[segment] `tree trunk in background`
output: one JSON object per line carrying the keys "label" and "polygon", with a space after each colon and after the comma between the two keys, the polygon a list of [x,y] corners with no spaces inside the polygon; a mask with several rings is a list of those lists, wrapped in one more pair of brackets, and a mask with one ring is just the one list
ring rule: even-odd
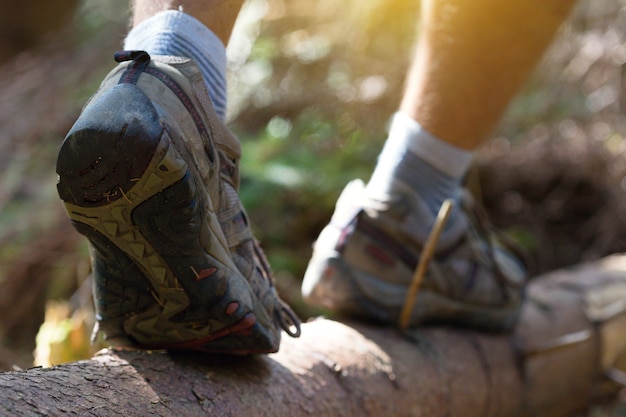
{"label": "tree trunk in background", "polygon": [[106,350],[92,359],[50,368],[0,374],[0,415],[62,415],[69,414],[103,416],[120,415],[193,416],[206,414],[224,416],[499,416],[569,416],[591,402],[617,390],[617,385],[609,380],[623,378],[626,365],[626,256],[614,256],[595,263],[542,276],[531,283],[519,324],[512,335],[492,335],[460,329],[438,327],[422,328],[402,334],[397,330],[361,324],[347,324],[321,319],[305,324],[301,339],[285,339],[279,353],[267,356],[237,357],[163,352]]}

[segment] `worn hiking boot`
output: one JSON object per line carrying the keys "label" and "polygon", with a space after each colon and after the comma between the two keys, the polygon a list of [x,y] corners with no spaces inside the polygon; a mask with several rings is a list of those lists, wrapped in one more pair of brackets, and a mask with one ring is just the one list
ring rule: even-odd
{"label": "worn hiking boot", "polygon": [[111,340],[128,340],[146,348],[188,349],[239,354],[275,352],[279,347],[281,327],[292,336],[299,336],[298,318],[277,295],[265,257],[251,233],[246,215],[237,196],[240,144],[215,115],[200,73],[191,60],[175,57],[151,57],[143,51],[124,51],[115,55],[119,65],[107,75],[100,88],[87,104],[62,144],[57,161],[58,191],[74,227],[89,239],[92,253],[95,303],[99,329]]}
{"label": "worn hiking boot", "polygon": [[[424,248],[423,239],[417,239],[414,232],[416,214],[421,207],[409,191],[375,199],[367,194],[361,181],[357,180],[350,183],[339,198],[330,224],[324,228],[314,246],[314,252],[304,278],[302,292],[306,301],[344,315],[354,316],[387,324],[398,324],[407,294]],[[467,196],[462,205],[468,216],[466,231],[460,238],[438,245],[434,256],[430,261],[416,296],[414,307],[408,311],[408,325],[413,326],[424,323],[446,323],[464,325],[492,331],[506,331],[515,323],[520,307],[526,274],[523,265],[483,225],[482,221],[471,214],[472,203]]]}

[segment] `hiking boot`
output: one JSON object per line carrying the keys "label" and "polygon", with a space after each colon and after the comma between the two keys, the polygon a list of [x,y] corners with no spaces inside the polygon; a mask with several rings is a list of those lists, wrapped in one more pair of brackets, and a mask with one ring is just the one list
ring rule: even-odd
{"label": "hiking boot", "polygon": [[186,349],[237,354],[274,352],[278,350],[282,328],[292,336],[299,336],[298,318],[277,295],[266,260],[250,230],[247,216],[237,196],[240,145],[214,112],[200,72],[191,60],[177,57],[151,57],[144,51],[123,51],[115,55],[119,65],[107,75],[100,88],[89,101],[62,144],[57,161],[58,191],[74,227],[89,239],[93,264],[94,294],[98,327],[111,340],[130,341],[144,348]]}
{"label": "hiking boot", "polygon": [[[324,228],[314,246],[314,252],[304,277],[302,291],[305,301],[343,315],[353,316],[386,324],[398,324],[402,310],[407,300],[407,292],[413,280],[426,240],[415,233],[418,226],[416,219],[433,217],[424,214],[417,197],[413,192],[396,190],[393,194],[374,198],[367,193],[362,182],[358,180],[349,183],[339,199],[330,224]],[[414,307],[406,312],[409,326],[427,323],[444,323],[457,324],[492,331],[505,331],[512,327],[519,313],[526,273],[521,263],[472,213],[473,201],[466,195],[461,205],[467,216],[461,235],[453,239],[447,238],[440,241],[424,275],[416,297]]]}

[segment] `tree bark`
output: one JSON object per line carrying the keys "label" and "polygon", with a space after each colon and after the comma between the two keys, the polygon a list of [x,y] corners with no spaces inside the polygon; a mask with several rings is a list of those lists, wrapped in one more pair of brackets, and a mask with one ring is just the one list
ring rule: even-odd
{"label": "tree bark", "polygon": [[570,269],[559,271],[537,278],[530,284],[520,320],[514,332],[509,335],[486,334],[458,328],[424,327],[402,333],[397,329],[319,319],[305,324],[301,339],[284,339],[280,353],[264,356],[237,357],[154,351],[105,350],[91,359],[44,369],[40,368],[0,374],[0,415],[161,416],[440,416],[567,416],[586,407],[590,402],[615,392],[618,385],[610,380],[623,378],[626,367],[626,254]]}

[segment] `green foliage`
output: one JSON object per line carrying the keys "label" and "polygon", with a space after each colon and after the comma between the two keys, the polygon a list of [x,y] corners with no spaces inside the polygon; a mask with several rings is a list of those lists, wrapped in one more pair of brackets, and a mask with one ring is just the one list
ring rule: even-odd
{"label": "green foliage", "polygon": [[[292,122],[278,116],[272,118],[265,129],[254,139],[241,135],[243,147],[241,199],[250,212],[258,238],[262,241],[275,270],[280,271],[286,266],[289,272],[301,276],[308,257],[310,245],[318,232],[328,220],[338,194],[343,186],[352,178],[368,178],[378,147],[368,147],[362,138],[365,134],[357,130],[338,138],[337,133],[341,129],[332,121],[326,121],[318,117],[311,111],[305,111]],[[286,248],[296,252],[298,256],[288,260],[281,248]]]}
{"label": "green foliage", "polygon": [[112,23],[123,21],[128,19],[130,8],[130,3],[126,0],[108,0],[105,2],[98,0],[82,0],[73,20],[74,30],[79,33],[84,37],[93,37],[111,28]]}
{"label": "green foliage", "polygon": [[[252,218],[256,234],[261,241],[276,272],[293,276],[296,284],[302,276],[314,239],[328,220],[341,189],[351,180],[357,178],[368,179],[386,136],[386,125],[397,105],[416,28],[417,4],[402,0],[393,2],[393,7],[382,1],[364,2],[351,1],[344,3],[308,0],[299,3],[299,8],[281,0],[248,2],[248,8],[267,7],[257,20],[248,20],[233,38],[234,45],[252,43],[246,60],[232,62],[230,79],[231,125],[241,139],[243,148],[241,197]],[[309,14],[301,14],[302,7],[313,11]],[[238,37],[246,34],[248,38],[244,42]],[[290,251],[292,259],[286,259]]]}
{"label": "green foliage", "polygon": [[[348,181],[355,178],[368,179],[386,136],[386,125],[401,99],[404,78],[418,25],[418,3],[404,0],[360,2],[356,0],[341,2],[303,0],[296,5],[282,0],[255,0],[248,3],[257,8],[256,19],[247,20],[247,44],[252,45],[246,58],[232,61],[230,121],[243,143],[242,176],[242,199],[252,217],[256,233],[261,239],[272,263],[278,272],[291,274],[299,279],[307,261],[311,244],[330,216],[336,197]],[[612,11],[609,2],[581,7],[563,29],[564,37],[557,42],[526,87],[511,105],[495,134],[510,146],[517,146],[540,135],[558,136],[573,120],[582,124],[597,119],[588,97],[606,71],[597,52],[580,54],[580,45],[601,36],[586,25],[587,19]],[[506,230],[509,235],[530,251],[537,250],[538,238],[523,225]],[[291,263],[283,260],[283,247],[291,249],[295,258]],[[606,36],[609,41],[611,28],[606,27]],[[612,79],[619,85],[619,74]]]}

